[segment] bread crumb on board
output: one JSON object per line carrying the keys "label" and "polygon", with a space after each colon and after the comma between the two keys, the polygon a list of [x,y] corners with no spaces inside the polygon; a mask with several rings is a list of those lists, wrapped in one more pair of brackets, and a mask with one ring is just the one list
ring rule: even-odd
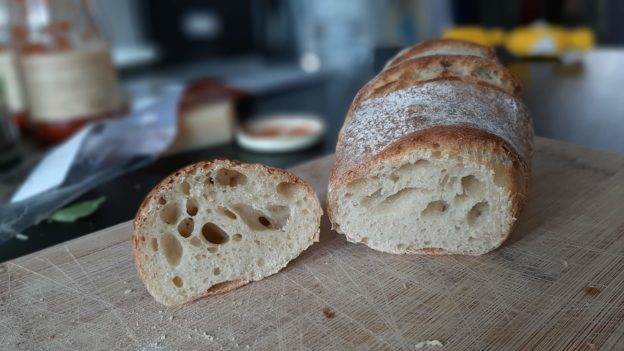
{"label": "bread crumb on board", "polygon": [[331,308],[327,307],[324,307],[322,311],[325,317],[329,319],[329,318],[333,318],[335,317],[335,313]]}
{"label": "bread crumb on board", "polygon": [[438,340],[424,340],[426,341],[421,341],[415,344],[415,349],[421,349],[425,347],[443,347],[444,345],[443,343]]}

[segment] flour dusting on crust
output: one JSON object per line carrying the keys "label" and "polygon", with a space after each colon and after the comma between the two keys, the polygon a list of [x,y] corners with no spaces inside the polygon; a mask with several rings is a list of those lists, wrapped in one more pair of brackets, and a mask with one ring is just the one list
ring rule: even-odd
{"label": "flour dusting on crust", "polygon": [[346,171],[378,153],[405,136],[426,129],[439,126],[463,126],[477,128],[497,136],[508,142],[523,159],[530,160],[532,134],[531,119],[526,107],[518,98],[495,89],[459,81],[437,81],[414,86],[364,101],[358,106],[342,131],[342,144],[337,151],[337,159],[344,161],[342,169]]}

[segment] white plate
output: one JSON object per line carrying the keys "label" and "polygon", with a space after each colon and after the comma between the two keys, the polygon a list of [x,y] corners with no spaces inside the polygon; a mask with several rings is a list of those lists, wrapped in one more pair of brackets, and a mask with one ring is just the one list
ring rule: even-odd
{"label": "white plate", "polygon": [[[290,152],[304,149],[312,146],[321,140],[324,133],[325,128],[323,120],[318,116],[313,114],[299,113],[282,113],[284,114],[262,116],[253,119],[244,124],[238,131],[236,135],[236,139],[239,145],[246,149],[259,152]],[[267,136],[255,135],[254,132],[258,132],[274,128],[278,128],[285,131],[294,128],[305,128],[310,132],[303,135],[290,135],[283,133],[273,136]]]}

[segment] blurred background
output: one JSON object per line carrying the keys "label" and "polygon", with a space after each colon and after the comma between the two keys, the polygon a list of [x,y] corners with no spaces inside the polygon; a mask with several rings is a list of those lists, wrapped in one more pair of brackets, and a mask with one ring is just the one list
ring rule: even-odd
{"label": "blurred background", "polygon": [[[344,116],[357,90],[383,68],[386,61],[404,47],[425,40],[440,38],[463,39],[494,47],[505,65],[524,83],[524,99],[534,115],[536,135],[614,152],[624,152],[621,134],[624,129],[624,2],[613,0],[506,0],[256,0],[209,1],[201,0],[0,0],[0,205],[0,219],[30,214],[32,218],[11,229],[5,226],[0,255],[2,261],[131,219],[142,199],[157,182],[176,169],[201,160],[224,157],[285,167],[333,152]],[[70,221],[54,212],[70,205]],[[175,113],[168,113],[167,99],[173,99]],[[173,88],[181,89],[181,98],[167,93]],[[98,181],[84,182],[93,175],[98,175]],[[56,189],[66,191],[48,198]],[[104,153],[103,146],[117,145]],[[121,122],[114,129],[110,121]]]}

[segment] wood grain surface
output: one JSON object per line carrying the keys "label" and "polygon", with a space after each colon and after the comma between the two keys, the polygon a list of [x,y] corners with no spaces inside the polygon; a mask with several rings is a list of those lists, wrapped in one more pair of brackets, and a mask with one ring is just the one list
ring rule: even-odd
{"label": "wood grain surface", "polygon": [[[362,245],[346,243],[343,237],[333,232],[324,218],[321,239],[280,273],[227,294],[206,298],[183,306],[166,308],[153,301],[139,281],[131,256],[130,223],[125,223],[0,265],[0,349],[48,350],[177,350],[412,350],[416,349],[449,350],[624,350],[624,155],[610,154],[537,138],[531,198],[515,232],[502,248],[481,257],[449,256],[445,257],[405,256],[378,253]],[[294,169],[312,183],[323,198],[332,157],[327,157]]]}

